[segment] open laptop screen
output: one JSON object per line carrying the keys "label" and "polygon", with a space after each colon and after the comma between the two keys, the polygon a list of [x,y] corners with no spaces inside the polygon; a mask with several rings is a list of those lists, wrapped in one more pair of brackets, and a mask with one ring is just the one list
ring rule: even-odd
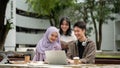
{"label": "open laptop screen", "polygon": [[48,64],[52,64],[63,65],[67,64],[66,60],[67,58],[65,52],[66,51],[58,50],[54,50],[50,51],[45,51],[46,58],[46,62],[47,60]]}

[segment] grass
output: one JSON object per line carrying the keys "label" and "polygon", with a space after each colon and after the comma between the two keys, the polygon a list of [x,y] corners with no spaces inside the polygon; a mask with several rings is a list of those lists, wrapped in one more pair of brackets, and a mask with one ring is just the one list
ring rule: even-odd
{"label": "grass", "polygon": [[111,55],[103,54],[105,55],[100,54],[95,56],[97,57],[95,58],[115,58],[118,59],[116,58],[120,59],[120,55]]}

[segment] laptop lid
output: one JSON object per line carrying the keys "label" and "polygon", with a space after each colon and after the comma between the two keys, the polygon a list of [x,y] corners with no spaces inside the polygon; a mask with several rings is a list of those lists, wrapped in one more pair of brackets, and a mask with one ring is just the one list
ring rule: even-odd
{"label": "laptop lid", "polygon": [[48,64],[52,64],[63,65],[67,64],[66,58],[67,59],[65,52],[66,51],[58,50],[53,50],[51,51],[45,51],[46,58],[46,62],[47,60]]}

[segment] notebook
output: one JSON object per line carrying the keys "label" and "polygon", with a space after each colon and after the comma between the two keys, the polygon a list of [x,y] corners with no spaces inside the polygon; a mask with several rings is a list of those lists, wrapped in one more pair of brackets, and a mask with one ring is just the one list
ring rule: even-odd
{"label": "notebook", "polygon": [[67,63],[66,59],[67,59],[65,52],[66,51],[58,50],[54,50],[50,51],[45,51],[46,59],[46,60],[48,63],[49,64],[62,65],[66,65]]}

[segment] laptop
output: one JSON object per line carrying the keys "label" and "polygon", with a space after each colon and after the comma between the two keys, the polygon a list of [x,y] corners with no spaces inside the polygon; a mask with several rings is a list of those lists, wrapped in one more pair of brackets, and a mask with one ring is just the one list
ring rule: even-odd
{"label": "laptop", "polygon": [[68,64],[66,60],[67,58],[65,52],[66,51],[58,50],[54,50],[50,51],[45,51],[46,59],[46,60],[48,63],[49,64],[61,65],[65,65]]}

